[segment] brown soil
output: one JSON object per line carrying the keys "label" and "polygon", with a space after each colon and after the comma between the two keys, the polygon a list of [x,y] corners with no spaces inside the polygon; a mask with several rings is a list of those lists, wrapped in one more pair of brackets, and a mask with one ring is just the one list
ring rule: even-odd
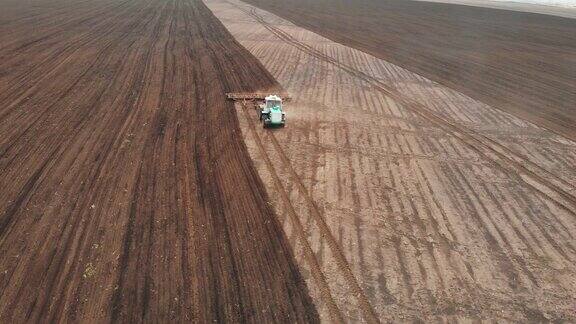
{"label": "brown soil", "polygon": [[528,13],[447,4],[394,0],[247,0],[247,2],[274,13],[299,25],[337,42],[351,46],[401,66],[430,79],[441,83],[495,107],[511,113],[572,139],[576,140],[576,117],[574,105],[576,98],[576,20]]}
{"label": "brown soil", "polygon": [[126,321],[263,322],[314,322],[319,319],[294,260],[292,251],[274,214],[242,140],[233,106],[223,98],[226,91],[260,90],[277,85],[269,73],[234,40],[199,0],[31,1],[0,0],[0,32],[0,322]]}

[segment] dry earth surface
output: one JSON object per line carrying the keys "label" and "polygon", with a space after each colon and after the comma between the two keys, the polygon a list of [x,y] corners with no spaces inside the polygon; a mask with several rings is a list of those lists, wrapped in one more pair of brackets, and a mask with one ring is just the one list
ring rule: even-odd
{"label": "dry earth surface", "polygon": [[448,4],[401,0],[247,0],[249,2],[339,43],[346,44],[398,65],[504,111],[509,112],[576,141],[576,19],[572,19],[521,12]]}
{"label": "dry earth surface", "polygon": [[[490,106],[379,58],[334,42],[265,11],[236,0],[207,0],[207,5],[241,44],[257,57],[294,99],[286,105],[288,124],[284,129],[264,130],[257,121],[256,112],[250,104],[237,104],[242,132],[293,248],[322,319],[328,322],[467,321],[485,320],[510,321],[576,321],[576,187],[576,143],[546,129]],[[344,26],[352,26],[356,21],[333,19]]]}
{"label": "dry earth surface", "polygon": [[233,104],[225,101],[224,92],[263,89],[277,85],[269,73],[227,33],[225,29],[200,0],[70,0],[42,1],[0,0],[0,322],[200,322],[317,322],[318,315],[296,265],[290,246],[274,214],[243,142]]}

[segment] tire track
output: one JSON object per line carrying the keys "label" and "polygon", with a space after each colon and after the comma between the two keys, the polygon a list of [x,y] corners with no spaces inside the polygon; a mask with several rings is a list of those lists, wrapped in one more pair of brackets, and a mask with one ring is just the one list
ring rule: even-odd
{"label": "tire track", "polygon": [[[267,132],[267,137],[273,145],[284,166],[284,169],[288,171],[292,180],[298,190],[304,198],[312,216],[319,226],[323,238],[327,240],[328,244],[343,275],[352,292],[358,299],[365,320],[369,323],[379,323],[379,320],[374,309],[365,295],[351,269],[349,264],[340,248],[339,244],[333,235],[329,227],[299,176],[292,166],[277,139],[272,132]],[[263,141],[255,130],[254,133],[257,137],[257,141],[261,143]],[[269,161],[268,153],[262,152],[266,155],[265,159]],[[242,110],[247,114],[245,105]],[[274,173],[276,178],[278,178],[278,174]],[[268,165],[273,168],[271,164]]]}
{"label": "tire track", "polygon": [[296,230],[296,232],[304,249],[307,263],[310,266],[312,275],[321,292],[324,301],[329,309],[331,318],[334,323],[345,323],[344,318],[331,293],[325,277],[322,271],[319,263],[306,237],[306,232],[294,208],[286,191],[283,186],[276,170],[265,148],[253,122],[245,102],[240,102],[241,109],[250,127],[250,132],[255,139],[257,145],[261,156],[264,158],[267,168],[272,176],[275,188],[280,194],[283,204],[287,209],[292,223]]}

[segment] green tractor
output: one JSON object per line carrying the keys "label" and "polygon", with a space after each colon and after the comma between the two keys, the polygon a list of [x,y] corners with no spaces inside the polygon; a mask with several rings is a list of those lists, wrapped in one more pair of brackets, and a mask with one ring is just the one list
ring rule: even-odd
{"label": "green tractor", "polygon": [[286,119],[285,114],[282,109],[282,100],[279,96],[273,95],[265,97],[265,103],[260,105],[260,119],[263,123],[263,128],[274,127],[284,127]]}

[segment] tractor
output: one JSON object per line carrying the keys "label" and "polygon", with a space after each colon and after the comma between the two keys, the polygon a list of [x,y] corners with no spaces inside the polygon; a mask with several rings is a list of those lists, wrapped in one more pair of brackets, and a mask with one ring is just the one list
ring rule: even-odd
{"label": "tractor", "polygon": [[285,114],[282,109],[282,99],[278,96],[275,95],[265,96],[264,103],[260,105],[260,111],[259,115],[260,119],[263,123],[263,128],[274,127],[284,127],[286,119]]}

